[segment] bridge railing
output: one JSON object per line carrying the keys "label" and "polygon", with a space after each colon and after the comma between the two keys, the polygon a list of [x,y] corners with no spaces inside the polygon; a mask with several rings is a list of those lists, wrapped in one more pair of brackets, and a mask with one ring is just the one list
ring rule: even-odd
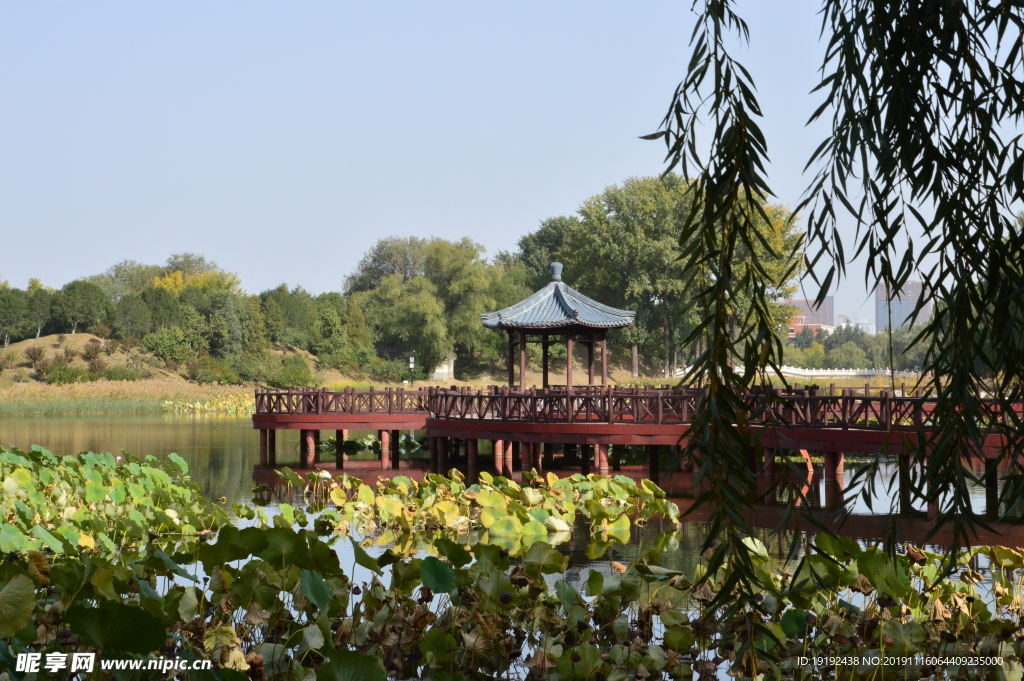
{"label": "bridge railing", "polygon": [[424,390],[410,390],[386,388],[381,390],[365,390],[347,389],[339,391],[317,390],[256,390],[256,414],[277,414],[284,415],[307,414],[403,414],[426,413],[428,392]]}

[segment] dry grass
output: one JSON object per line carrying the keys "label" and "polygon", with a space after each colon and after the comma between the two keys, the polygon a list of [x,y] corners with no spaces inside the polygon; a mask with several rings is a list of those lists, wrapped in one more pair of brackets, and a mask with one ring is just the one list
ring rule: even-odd
{"label": "dry grass", "polygon": [[101,380],[88,383],[78,383],[60,386],[42,384],[37,382],[12,384],[0,390],[0,414],[154,413],[164,411],[166,401],[192,403],[237,400],[244,396],[251,399],[253,389],[242,386],[219,386],[192,384],[184,381],[153,379],[130,382]]}

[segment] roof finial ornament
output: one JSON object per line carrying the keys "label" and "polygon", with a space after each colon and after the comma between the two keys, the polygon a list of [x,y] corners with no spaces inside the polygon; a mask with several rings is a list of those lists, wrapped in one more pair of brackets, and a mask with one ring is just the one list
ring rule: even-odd
{"label": "roof finial ornament", "polygon": [[549,266],[552,276],[552,281],[561,281],[562,278],[561,275],[563,269],[563,265],[558,262],[552,262]]}

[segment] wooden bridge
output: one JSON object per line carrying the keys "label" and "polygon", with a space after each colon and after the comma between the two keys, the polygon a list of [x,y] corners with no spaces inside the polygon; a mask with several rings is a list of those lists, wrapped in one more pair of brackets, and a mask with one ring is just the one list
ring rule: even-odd
{"label": "wooden bridge", "polygon": [[[261,463],[276,463],[275,430],[300,429],[303,461],[309,467],[315,466],[321,430],[334,430],[340,443],[350,430],[377,430],[382,444],[380,468],[399,469],[398,430],[425,430],[430,439],[430,471],[447,471],[449,459],[461,453],[473,471],[481,465],[480,441],[488,441],[494,470],[505,474],[517,467],[542,469],[555,463],[555,445],[565,445],[584,472],[607,473],[618,468],[613,445],[646,445],[650,478],[657,480],[664,448],[684,444],[693,414],[699,409],[703,391],[665,385],[636,388],[595,386],[532,388],[491,387],[486,389],[452,388],[353,390],[257,391],[253,424],[261,433]],[[748,421],[757,431],[768,457],[763,466],[770,473],[776,449],[825,452],[825,480],[842,475],[844,453],[904,452],[929,430],[936,400],[903,387],[897,388],[865,386],[861,388],[792,389],[750,394],[746,400]],[[1003,442],[993,434],[985,445],[993,454]],[[335,465],[344,468],[345,456],[339,453]]]}

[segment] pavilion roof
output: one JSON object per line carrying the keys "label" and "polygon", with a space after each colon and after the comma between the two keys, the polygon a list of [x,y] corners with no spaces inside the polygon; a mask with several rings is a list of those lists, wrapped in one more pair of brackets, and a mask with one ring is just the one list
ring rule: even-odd
{"label": "pavilion roof", "polygon": [[521,302],[499,311],[481,314],[483,327],[495,329],[551,329],[561,327],[579,326],[599,328],[619,328],[634,325],[636,312],[617,309],[597,302],[577,291],[561,281],[562,264],[551,263],[553,281]]}

